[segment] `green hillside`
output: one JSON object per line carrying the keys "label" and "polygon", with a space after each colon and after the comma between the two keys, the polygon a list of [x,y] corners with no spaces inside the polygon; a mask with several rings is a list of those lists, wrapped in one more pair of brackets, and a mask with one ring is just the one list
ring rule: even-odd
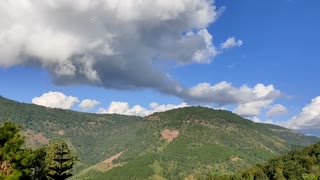
{"label": "green hillside", "polygon": [[311,146],[301,149],[292,151],[285,155],[274,158],[265,163],[259,164],[248,169],[231,176],[216,176],[210,177],[207,179],[216,180],[238,180],[236,179],[243,180],[241,179],[250,180],[258,179],[261,180],[270,180],[268,179],[274,180],[296,179],[311,180],[318,180],[320,177],[320,142]]}
{"label": "green hillside", "polygon": [[73,179],[176,179],[206,177],[211,174],[219,174],[234,173],[240,170],[265,161],[277,155],[285,153],[296,148],[309,145],[318,142],[318,138],[305,136],[277,126],[255,123],[230,112],[200,107],[188,107],[154,114],[145,118],[119,115],[103,115],[83,113],[67,110],[55,109],[16,102],[0,97],[0,122],[11,120],[16,123],[23,125],[24,132],[31,147],[55,139],[66,139],[79,156],[80,162],[76,168],[77,175]]}

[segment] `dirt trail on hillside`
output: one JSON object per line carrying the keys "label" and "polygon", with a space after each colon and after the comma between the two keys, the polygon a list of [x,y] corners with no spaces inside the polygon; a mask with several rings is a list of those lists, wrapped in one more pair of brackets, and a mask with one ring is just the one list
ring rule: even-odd
{"label": "dirt trail on hillside", "polygon": [[102,162],[109,165],[112,165],[112,162],[120,157],[124,151],[123,151],[119,153],[113,156],[112,156],[104,161]]}

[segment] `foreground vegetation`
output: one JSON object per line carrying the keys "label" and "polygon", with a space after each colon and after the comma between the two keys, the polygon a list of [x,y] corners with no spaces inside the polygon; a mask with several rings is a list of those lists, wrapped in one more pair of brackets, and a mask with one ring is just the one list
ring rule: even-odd
{"label": "foreground vegetation", "polygon": [[24,143],[24,137],[20,133],[20,128],[14,124],[10,122],[5,122],[0,128],[0,179],[15,180],[25,179],[38,180],[44,180],[49,179],[58,180],[62,180],[72,176],[70,171],[77,159],[71,151],[65,141],[51,142],[48,146],[44,146],[34,149],[23,147]]}
{"label": "foreground vegetation", "polygon": [[300,150],[296,150],[291,152],[287,154],[273,159],[268,161],[268,162],[257,165],[233,175],[229,176],[228,175],[224,176],[213,176],[207,179],[216,180],[236,180],[238,179],[253,180],[257,179],[262,180],[284,180],[288,179],[307,180],[316,180],[320,179],[320,142],[318,143]]}
{"label": "foreground vegetation", "polygon": [[[161,113],[156,113],[146,118],[118,115],[104,115],[83,113],[67,110],[55,109],[16,102],[0,97],[0,122],[4,122],[9,119],[15,123],[23,125],[22,134],[26,136],[26,144],[30,147],[46,146],[47,142],[65,139],[70,149],[74,151],[80,161],[74,167],[74,175],[70,179],[164,179],[181,179],[190,177],[205,178],[212,174],[230,174],[250,167],[255,164],[264,162],[274,157],[317,142],[319,138],[305,136],[277,126],[255,123],[230,112],[200,107],[192,107],[177,109]],[[161,135],[165,129],[179,132],[178,136],[170,142]]]}

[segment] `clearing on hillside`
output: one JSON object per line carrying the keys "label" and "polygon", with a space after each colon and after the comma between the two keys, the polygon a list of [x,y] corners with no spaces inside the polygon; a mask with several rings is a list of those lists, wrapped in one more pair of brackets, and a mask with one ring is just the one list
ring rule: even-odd
{"label": "clearing on hillside", "polygon": [[161,136],[169,142],[170,142],[174,141],[172,140],[178,137],[179,133],[180,132],[176,130],[172,130],[167,129],[163,130],[161,134],[163,135]]}

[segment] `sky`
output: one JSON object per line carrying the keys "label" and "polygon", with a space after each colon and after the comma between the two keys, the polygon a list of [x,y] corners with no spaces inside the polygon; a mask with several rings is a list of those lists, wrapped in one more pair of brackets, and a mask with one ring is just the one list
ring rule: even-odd
{"label": "sky", "polygon": [[0,95],[20,102],[31,103],[51,107],[95,113],[114,113],[143,116],[156,112],[181,107],[199,105],[219,109],[225,109],[257,122],[277,124],[291,129],[315,131],[320,130],[320,86],[318,82],[320,62],[319,60],[320,24],[319,0],[299,0],[181,0],[76,0],[1,0],[0,5]]}

